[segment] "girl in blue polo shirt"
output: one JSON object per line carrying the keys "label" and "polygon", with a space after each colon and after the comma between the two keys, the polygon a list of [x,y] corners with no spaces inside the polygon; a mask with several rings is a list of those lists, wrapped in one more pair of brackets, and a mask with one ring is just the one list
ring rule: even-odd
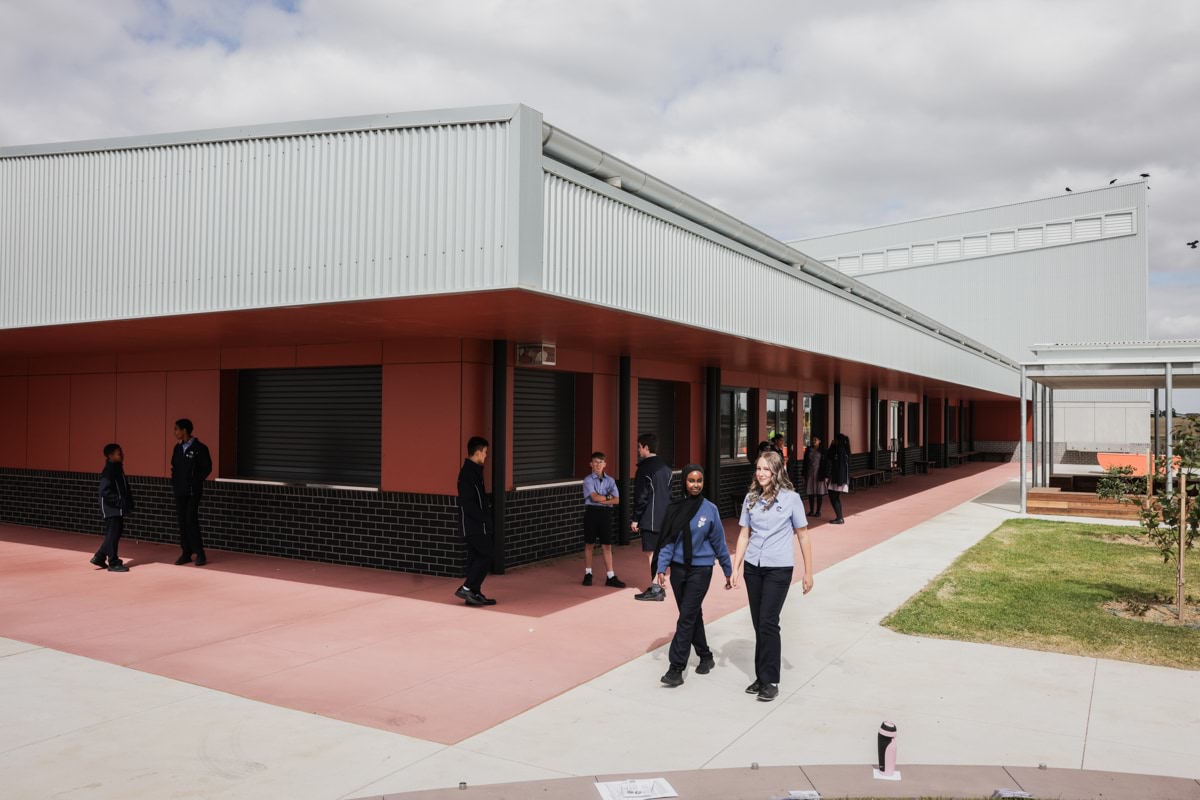
{"label": "girl in blue polo shirt", "polygon": [[700,660],[696,670],[697,674],[707,674],[714,667],[714,658],[706,639],[702,613],[702,603],[711,585],[714,561],[719,561],[726,577],[725,588],[731,589],[732,567],[719,512],[715,505],[703,497],[704,471],[699,465],[689,463],[680,474],[684,487],[683,498],[671,503],[667,510],[654,559],[657,583],[665,589],[668,571],[673,593],[679,610],[676,631],[669,650],[669,671],[661,677],[661,682],[669,687],[677,687],[683,683],[683,673],[693,646]]}
{"label": "girl in blue polo shirt", "polygon": [[734,562],[733,586],[744,575],[752,620],[755,630],[755,660],[756,680],[745,690],[764,702],[777,698],[781,662],[780,615],[792,581],[794,565],[793,536],[799,541],[804,563],[803,590],[806,595],[813,587],[811,546],[806,532],[807,524],[802,499],[790,483],[782,458],[776,452],[765,452],[757,460],[754,480],[744,501],[739,523],[741,527]]}

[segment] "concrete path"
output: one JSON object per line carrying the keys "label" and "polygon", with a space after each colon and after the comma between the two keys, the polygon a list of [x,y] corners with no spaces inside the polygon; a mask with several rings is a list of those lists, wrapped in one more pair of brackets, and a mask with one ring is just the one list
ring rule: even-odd
{"label": "concrete path", "polygon": [[[706,677],[689,674],[684,687],[670,691],[657,683],[666,666],[661,647],[451,746],[225,694],[221,691],[9,640],[0,640],[0,779],[5,796],[113,798],[220,797],[353,798],[420,789],[603,774],[767,765],[865,764],[873,759],[874,732],[885,717],[898,722],[901,763],[1078,767],[1200,778],[1200,679],[1199,673],[982,645],[900,636],[878,626],[878,621],[1014,512],[1016,483],[1007,484],[818,572],[812,595],[791,594],[784,616],[784,675],[780,700],[764,705],[741,691],[751,679],[752,642],[747,611],[738,608],[708,627],[719,667]],[[644,613],[644,605],[629,602],[612,608],[614,628],[595,631],[597,648],[626,621]],[[560,655],[547,650],[544,674],[552,674]],[[485,712],[491,701],[485,696],[473,701]],[[469,688],[470,670],[459,685]]]}

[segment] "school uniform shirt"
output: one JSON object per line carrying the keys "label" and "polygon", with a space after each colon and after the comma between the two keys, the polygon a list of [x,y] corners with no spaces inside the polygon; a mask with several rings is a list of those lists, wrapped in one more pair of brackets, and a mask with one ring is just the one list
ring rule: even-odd
{"label": "school uniform shirt", "polygon": [[[692,539],[692,566],[710,567],[715,561],[719,561],[726,577],[730,577],[732,573],[732,565],[725,537],[724,529],[717,507],[710,501],[705,498],[690,522],[689,529]],[[668,566],[674,563],[682,564],[684,557],[684,549],[682,540],[679,539],[662,547],[659,553],[657,573],[665,573]]]}
{"label": "school uniform shirt", "polygon": [[745,563],[761,567],[794,567],[794,550],[792,542],[794,529],[807,526],[802,497],[793,490],[783,490],[769,505],[760,500],[751,505],[750,493],[744,499],[739,525],[750,528],[750,536],[745,558]]}
{"label": "school uniform shirt", "polygon": [[582,488],[586,506],[605,508],[611,508],[612,506],[594,501],[591,496],[594,493],[603,497],[608,496],[615,498],[619,497],[616,481],[606,474],[598,478],[593,471],[584,477]]}

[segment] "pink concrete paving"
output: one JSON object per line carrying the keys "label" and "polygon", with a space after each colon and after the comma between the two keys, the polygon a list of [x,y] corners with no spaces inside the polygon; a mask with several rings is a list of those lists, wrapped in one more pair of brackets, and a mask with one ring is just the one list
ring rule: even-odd
{"label": "pink concrete paving", "polygon": [[[674,627],[674,603],[635,603],[631,593],[649,578],[645,558],[635,547],[617,549],[617,571],[631,586],[625,591],[580,586],[581,558],[569,558],[490,577],[484,589],[501,603],[488,609],[467,608],[452,596],[455,580],[215,551],[207,568],[173,566],[175,547],[125,541],[121,552],[132,571],[118,575],[96,570],[86,563],[99,540],[94,536],[0,525],[0,635],[221,690],[253,699],[443,743],[457,743],[666,643]],[[1016,473],[1014,466],[974,464],[914,477],[846,497],[847,525],[827,526],[828,516],[813,523],[816,569],[823,569],[999,485]],[[704,609],[707,619],[717,619],[745,605],[744,590],[713,589]],[[732,542],[736,521],[726,521]]]}

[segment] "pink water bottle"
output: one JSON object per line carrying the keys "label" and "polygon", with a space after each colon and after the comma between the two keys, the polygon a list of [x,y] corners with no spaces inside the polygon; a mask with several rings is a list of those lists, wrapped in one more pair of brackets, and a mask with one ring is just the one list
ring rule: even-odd
{"label": "pink water bottle", "polygon": [[893,722],[884,721],[880,727],[877,738],[879,771],[882,775],[890,777],[895,773],[897,756],[897,727]]}

